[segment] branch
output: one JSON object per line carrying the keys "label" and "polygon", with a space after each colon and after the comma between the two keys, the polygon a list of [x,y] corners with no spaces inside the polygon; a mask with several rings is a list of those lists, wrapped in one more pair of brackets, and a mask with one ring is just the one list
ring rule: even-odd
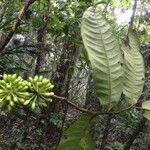
{"label": "branch", "polygon": [[21,21],[27,10],[30,5],[36,1],[37,0],[29,0],[29,2],[23,6],[21,10],[20,10],[15,22],[14,23],[12,27],[12,29],[8,35],[3,43],[0,48],[0,52],[4,50],[6,46],[9,42],[13,36],[17,29],[20,24]]}
{"label": "branch", "polygon": [[47,30],[48,24],[50,17],[48,14],[48,12],[49,14],[48,9],[44,15],[43,14],[42,23],[40,27],[39,26],[38,35],[37,41],[39,44],[38,51],[37,55],[38,54],[37,60],[36,61],[35,74],[37,74],[41,71],[39,70],[44,67],[45,59],[44,60],[45,56],[45,50],[44,52],[45,48],[45,41]]}
{"label": "branch", "polygon": [[130,22],[129,23],[129,29],[131,29],[132,28],[134,19],[137,6],[137,1],[139,0],[134,0],[134,3],[132,11],[133,9],[133,11]]}
{"label": "branch", "polygon": [[66,98],[54,95],[54,99],[55,98],[58,100],[60,100],[67,103],[69,105],[80,111],[87,113],[94,114],[92,115],[98,114],[96,112],[88,110],[89,109],[82,108],[71,102],[66,99]]}
{"label": "branch", "polygon": [[53,97],[57,99],[55,100],[58,100],[62,102],[65,102],[69,105],[75,108],[75,109],[85,113],[88,113],[92,115],[116,115],[127,110],[131,109],[134,105],[132,105],[126,108],[119,111],[113,112],[114,111],[110,112],[97,112],[91,111],[87,109],[80,107],[73,103],[69,101],[64,97],[59,96],[55,95]]}

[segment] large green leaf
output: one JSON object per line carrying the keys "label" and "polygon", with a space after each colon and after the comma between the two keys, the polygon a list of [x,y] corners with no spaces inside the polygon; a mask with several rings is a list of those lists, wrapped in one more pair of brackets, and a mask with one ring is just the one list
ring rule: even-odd
{"label": "large green leaf", "polygon": [[144,84],[144,63],[143,58],[139,50],[139,47],[137,41],[134,36],[130,31],[129,33],[129,38],[128,36],[129,44],[130,45],[125,45],[125,43],[122,47],[122,49],[124,53],[124,85],[123,92],[127,98],[128,102],[131,104],[135,104],[140,96],[142,92]]}
{"label": "large green leaf", "polygon": [[65,133],[63,138],[62,138],[58,147],[57,150],[94,150],[94,145],[89,134],[89,130],[91,118],[93,116],[89,115],[83,115],[76,121],[75,121]]}
{"label": "large green leaf", "polygon": [[121,65],[122,63],[122,57],[121,52],[118,41],[112,30],[111,26],[103,15],[98,6],[97,8],[89,7],[85,12],[82,19],[81,32],[81,33],[85,48],[86,48],[88,55],[93,71],[93,73],[94,85],[97,96],[103,106],[108,106],[106,107],[110,108],[116,105],[120,98],[120,96],[122,92],[122,76],[123,70]]}
{"label": "large green leaf", "polygon": [[149,120],[150,120],[150,100],[143,102],[142,105],[143,110],[144,108],[143,115],[143,116]]}

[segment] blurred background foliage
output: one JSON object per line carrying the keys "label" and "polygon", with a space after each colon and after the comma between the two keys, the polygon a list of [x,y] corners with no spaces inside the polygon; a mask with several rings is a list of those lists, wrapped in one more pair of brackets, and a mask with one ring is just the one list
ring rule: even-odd
{"label": "blurred background foliage", "polygon": [[[92,84],[90,64],[80,36],[80,24],[82,15],[85,9],[89,7],[93,2],[90,0],[37,0],[28,8],[23,19],[22,20],[13,37],[4,50],[0,52],[0,73],[16,73],[25,78],[38,74],[42,74],[53,82],[55,86],[55,94],[66,97],[71,101],[80,106],[87,107],[90,109],[95,110],[98,104],[94,101],[95,97],[93,93],[93,86],[89,86]],[[59,104],[60,105],[54,104],[49,106],[48,113],[44,112],[48,110],[36,110],[35,114],[29,113],[19,109],[19,115],[15,110],[14,114],[0,110],[0,149],[4,150],[9,149],[18,150],[22,149],[29,150],[33,149],[50,150],[55,149],[61,133],[64,130],[77,118],[79,112],[65,105]],[[145,71],[146,77],[144,91],[139,101],[142,101],[150,99],[150,4],[149,0],[139,0],[138,2],[134,20],[134,28],[138,34],[142,53],[144,58],[146,67]],[[111,150],[119,150],[123,149],[123,145],[127,141],[130,134],[136,127],[141,117],[139,110],[133,109],[120,115],[113,119],[107,143],[109,143],[106,149]],[[131,15],[132,15],[133,0],[105,0],[102,4],[103,11],[116,31],[118,38],[125,39],[128,31],[128,27]],[[27,0],[0,0],[0,45],[11,30],[13,24],[20,10],[25,4]],[[92,131],[93,138],[95,138],[96,148],[98,150],[101,136],[104,128],[105,118],[102,116],[102,121],[95,123],[96,131]],[[135,142],[132,149],[136,150],[140,146],[140,150],[145,149],[143,142],[148,133],[141,134]],[[43,18],[47,15],[48,17],[48,22],[46,25]],[[36,72],[36,68],[40,63],[40,69]],[[41,35],[44,40],[39,40]],[[27,114],[27,117],[21,117]],[[41,48],[42,43],[44,46]]]}

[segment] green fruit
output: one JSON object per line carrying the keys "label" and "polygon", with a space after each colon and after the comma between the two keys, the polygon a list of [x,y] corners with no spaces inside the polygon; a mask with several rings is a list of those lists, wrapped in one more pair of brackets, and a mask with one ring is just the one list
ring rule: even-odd
{"label": "green fruit", "polygon": [[43,76],[39,76],[39,81],[41,82],[43,80]]}
{"label": "green fruit", "polygon": [[38,104],[42,107],[47,107],[47,104],[43,102],[41,102]]}
{"label": "green fruit", "polygon": [[7,77],[7,81],[11,82],[12,80],[12,75],[8,74]]}
{"label": "green fruit", "polygon": [[7,107],[8,111],[11,111],[12,109],[11,105],[8,105]]}
{"label": "green fruit", "polygon": [[33,79],[30,77],[28,79],[31,83]]}
{"label": "green fruit", "polygon": [[34,100],[31,106],[32,110],[36,109],[35,108],[35,104],[36,105]]}
{"label": "green fruit", "polygon": [[51,89],[55,88],[54,87],[54,85],[52,85],[48,88]]}
{"label": "green fruit", "polygon": [[17,77],[16,73],[15,75],[14,73],[11,78],[12,78],[12,81],[14,81]]}
{"label": "green fruit", "polygon": [[28,86],[24,86],[23,89],[23,90],[27,90],[28,88]]}
{"label": "green fruit", "polygon": [[48,85],[46,84],[50,83],[48,79],[44,78],[42,81],[43,84]]}
{"label": "green fruit", "polygon": [[6,98],[6,100],[11,101],[12,99],[11,95],[8,95]]}
{"label": "green fruit", "polygon": [[50,98],[45,99],[49,102],[52,102],[52,99]]}
{"label": "green fruit", "polygon": [[5,97],[4,97],[0,99],[0,104],[4,99]]}
{"label": "green fruit", "polygon": [[0,89],[0,94],[4,92],[4,90]]}
{"label": "green fruit", "polygon": [[27,92],[18,92],[18,93],[20,96],[24,96],[29,97],[31,94]]}
{"label": "green fruit", "polygon": [[26,100],[24,103],[24,105],[28,105],[29,104],[31,100],[29,99],[30,100]]}
{"label": "green fruit", "polygon": [[20,98],[19,97],[19,101],[24,104],[25,100],[26,99]]}
{"label": "green fruit", "polygon": [[6,87],[7,89],[11,89],[11,85],[9,84],[7,84]]}
{"label": "green fruit", "polygon": [[17,96],[13,95],[13,101],[15,102],[19,101],[18,100]]}
{"label": "green fruit", "polygon": [[48,92],[50,93],[43,93],[42,95],[47,97],[54,96],[54,93],[52,92]]}
{"label": "green fruit", "polygon": [[13,107],[15,105],[13,101],[10,101],[10,105]]}
{"label": "green fruit", "polygon": [[21,79],[20,78],[16,78],[18,79],[14,80],[13,84],[16,85],[21,84]]}
{"label": "green fruit", "polygon": [[35,76],[33,80],[33,81],[37,82],[38,80],[38,76]]}
{"label": "green fruit", "polygon": [[3,80],[7,80],[7,76],[8,78],[7,74],[4,74],[3,76]]}

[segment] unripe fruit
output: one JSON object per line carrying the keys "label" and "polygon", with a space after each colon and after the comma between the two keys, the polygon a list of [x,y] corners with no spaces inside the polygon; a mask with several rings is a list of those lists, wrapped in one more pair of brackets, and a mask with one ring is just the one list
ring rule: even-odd
{"label": "unripe fruit", "polygon": [[10,101],[10,105],[13,107],[15,105],[13,101]]}
{"label": "unripe fruit", "polygon": [[52,85],[48,88],[53,89],[54,87],[54,85]]}
{"label": "unripe fruit", "polygon": [[14,103],[15,102],[19,101],[18,100],[16,96],[13,96]]}
{"label": "unripe fruit", "polygon": [[31,100],[29,99],[30,100],[26,100],[24,103],[24,105],[28,105],[29,104]]}
{"label": "unripe fruit", "polygon": [[25,101],[25,100],[26,99],[20,98],[19,100],[23,105]]}
{"label": "unripe fruit", "polygon": [[6,98],[6,100],[11,101],[12,98],[9,94]]}
{"label": "unripe fruit", "polygon": [[54,93],[52,92],[48,93],[43,93],[42,95],[47,97],[54,96]]}
{"label": "unripe fruit", "polygon": [[39,76],[39,81],[41,82],[43,80],[43,76]]}
{"label": "unripe fruit", "polygon": [[4,74],[3,77],[4,80],[7,80],[7,74]]}
{"label": "unripe fruit", "polygon": [[32,110],[36,109],[35,108],[35,104],[36,105],[34,100],[31,106]]}

